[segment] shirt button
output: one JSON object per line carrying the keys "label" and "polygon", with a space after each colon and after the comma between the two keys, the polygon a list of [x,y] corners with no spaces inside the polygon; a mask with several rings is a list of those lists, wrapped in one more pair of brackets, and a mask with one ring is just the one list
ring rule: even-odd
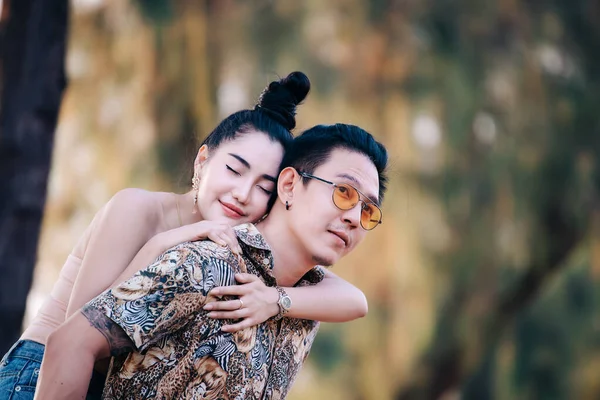
{"label": "shirt button", "polygon": [[15,389],[16,392],[20,392],[21,391],[21,387],[20,386],[16,386]]}
{"label": "shirt button", "polygon": [[39,369],[35,368],[37,369],[34,369],[34,375],[38,375],[39,373]]}

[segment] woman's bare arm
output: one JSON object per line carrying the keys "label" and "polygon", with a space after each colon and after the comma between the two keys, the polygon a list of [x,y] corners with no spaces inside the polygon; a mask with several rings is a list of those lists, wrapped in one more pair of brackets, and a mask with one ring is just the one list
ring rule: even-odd
{"label": "woman's bare arm", "polygon": [[117,193],[104,207],[101,215],[94,219],[89,238],[67,308],[67,318],[73,314],[90,300],[108,288],[129,264],[140,249],[154,234],[158,223],[159,205],[147,192],[137,189],[126,189]]}
{"label": "woman's bare arm", "polygon": [[167,250],[174,246],[184,242],[199,240],[208,238],[220,245],[230,247],[234,253],[240,253],[241,249],[233,230],[228,224],[209,221],[202,221],[187,225],[157,234],[153,237],[142,247],[128,266],[111,285],[111,287],[116,285],[128,279],[135,273],[151,264],[157,257]]}
{"label": "woman's bare arm", "polygon": [[[326,269],[324,280],[314,286],[296,287],[284,287],[285,291],[292,300],[292,306],[285,317],[316,320],[324,322],[345,322],[366,316],[368,309],[367,301],[361,290]],[[261,323],[279,312],[278,300],[279,294],[275,288],[266,286],[258,277],[250,274],[237,274],[236,279],[241,285],[215,288],[210,293],[216,296],[232,295],[242,299],[242,303],[238,300],[212,302],[206,305],[205,309],[210,311],[209,317],[221,319],[243,319],[234,325],[227,325],[223,327],[224,331],[232,332]]]}

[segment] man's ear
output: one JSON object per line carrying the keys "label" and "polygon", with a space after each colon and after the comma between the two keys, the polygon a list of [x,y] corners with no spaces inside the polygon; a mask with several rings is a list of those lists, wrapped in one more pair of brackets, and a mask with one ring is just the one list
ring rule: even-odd
{"label": "man's ear", "polygon": [[280,172],[277,184],[278,201],[282,202],[283,204],[288,203],[290,207],[293,202],[295,188],[300,180],[300,176],[296,170],[292,167],[286,167]]}

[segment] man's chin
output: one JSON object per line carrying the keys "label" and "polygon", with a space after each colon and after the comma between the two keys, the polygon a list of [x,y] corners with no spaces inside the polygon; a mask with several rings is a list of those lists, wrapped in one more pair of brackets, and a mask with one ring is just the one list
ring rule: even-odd
{"label": "man's chin", "polygon": [[331,254],[327,255],[323,254],[314,254],[313,257],[313,261],[314,261],[316,265],[320,265],[322,266],[329,267],[333,265],[339,260],[340,256],[335,254]]}

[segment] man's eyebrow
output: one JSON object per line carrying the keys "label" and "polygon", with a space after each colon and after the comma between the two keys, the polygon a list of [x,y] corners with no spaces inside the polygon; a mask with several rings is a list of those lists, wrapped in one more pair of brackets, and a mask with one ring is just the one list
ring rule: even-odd
{"label": "man's eyebrow", "polygon": [[250,169],[251,167],[251,165],[245,159],[238,155],[233,153],[228,153],[228,154],[236,159],[243,164],[246,168]]}
{"label": "man's eyebrow", "polygon": [[[356,186],[360,186],[360,182],[353,176],[345,173],[339,173],[341,174],[337,174],[337,177],[345,179],[351,181]],[[367,197],[368,201],[369,200],[376,205],[379,206],[379,204],[378,197],[373,195],[374,194],[363,193],[363,195]],[[362,189],[361,192],[362,194]]]}

